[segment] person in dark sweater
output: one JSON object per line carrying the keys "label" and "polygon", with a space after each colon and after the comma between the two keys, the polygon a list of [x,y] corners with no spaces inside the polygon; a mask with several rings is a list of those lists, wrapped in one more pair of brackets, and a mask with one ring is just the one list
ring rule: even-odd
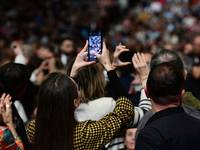
{"label": "person in dark sweater", "polygon": [[159,64],[150,71],[147,82],[147,86],[145,88],[145,92],[147,97],[151,99],[152,105],[153,116],[148,120],[145,126],[138,135],[136,145],[136,150],[160,150],[164,149],[167,150],[184,149],[188,149],[193,150],[200,149],[200,142],[199,144],[200,136],[200,120],[184,112],[184,110],[181,105],[182,104],[182,100],[184,93],[184,77],[182,72],[175,63],[168,62],[164,62]]}

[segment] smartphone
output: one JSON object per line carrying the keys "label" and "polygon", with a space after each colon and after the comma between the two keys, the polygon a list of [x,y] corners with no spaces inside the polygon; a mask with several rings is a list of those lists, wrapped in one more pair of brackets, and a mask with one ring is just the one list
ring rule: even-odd
{"label": "smartphone", "polygon": [[101,54],[102,52],[102,32],[100,31],[91,31],[93,32],[89,32],[88,35],[88,43],[89,41],[88,48],[88,61],[98,61],[98,60],[94,54],[94,52],[98,52],[96,53]]}
{"label": "smartphone", "polygon": [[132,62],[132,58],[135,53],[138,53],[135,51],[126,51],[124,52],[123,52],[119,55],[119,59],[123,62]]}

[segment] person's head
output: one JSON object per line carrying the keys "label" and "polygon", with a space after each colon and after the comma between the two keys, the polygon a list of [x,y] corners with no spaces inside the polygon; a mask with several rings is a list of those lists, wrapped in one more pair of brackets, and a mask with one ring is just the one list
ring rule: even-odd
{"label": "person's head", "polygon": [[183,54],[186,55],[192,53],[194,51],[193,46],[191,43],[188,43],[184,45]]}
{"label": "person's head", "polygon": [[[96,63],[96,64],[83,67],[79,72],[78,75],[78,85],[81,95],[81,102],[87,103],[88,102],[92,100],[94,100],[98,98],[104,97],[105,93],[104,88],[104,80],[105,78],[103,72],[103,67],[100,63]],[[71,70],[74,63],[74,60],[70,62],[67,67],[67,71],[66,74],[69,75],[70,75]]]}
{"label": "person's head", "polygon": [[55,56],[55,49],[53,45],[51,44],[43,44],[41,45],[40,45],[39,49],[38,47],[36,54],[37,52],[37,57],[41,59],[47,59]]}
{"label": "person's head", "polygon": [[[80,94],[77,87],[76,83],[70,78],[66,74],[58,73],[52,73],[47,76],[43,81],[40,88],[38,100],[38,106],[36,120],[36,130],[34,144],[34,149],[73,149],[73,130],[76,124],[74,116],[74,112],[75,108],[79,106],[80,100]],[[52,136],[56,142],[48,142],[52,140]]]}
{"label": "person's head", "polygon": [[14,59],[15,57],[11,49],[6,48],[2,48],[1,50],[0,48],[0,67],[6,64],[6,63],[13,62],[14,62]]}
{"label": "person's head", "polygon": [[171,105],[180,105],[184,91],[183,89],[184,85],[184,78],[182,70],[174,63],[170,62],[165,62],[159,64],[153,68],[152,69],[149,74],[147,82],[147,89],[146,91],[147,97],[151,98],[152,101],[156,104],[164,106]]}
{"label": "person's head", "polygon": [[129,128],[125,130],[124,145],[125,143],[126,150],[135,150],[135,136],[137,128]]}
{"label": "person's head", "polygon": [[200,35],[196,36],[193,40],[194,49],[196,53],[200,53],[200,36],[198,36]]}
{"label": "person's head", "polygon": [[8,63],[6,64],[0,68],[0,95],[4,94],[3,93],[9,94],[13,97],[12,98],[13,101],[21,97],[25,91],[27,85],[30,77],[30,71],[25,65],[14,63]]}
{"label": "person's head", "polygon": [[60,51],[68,55],[76,53],[75,50],[74,44],[74,40],[71,38],[66,38],[62,39],[60,46]]}
{"label": "person's head", "polygon": [[175,51],[163,49],[164,50],[162,50],[159,52],[155,53],[152,57],[150,64],[150,69],[152,69],[157,65],[164,62],[171,62],[176,64],[182,72],[184,71],[184,67],[182,61],[178,55]]}
{"label": "person's head", "polygon": [[104,79],[103,68],[101,64],[98,63],[93,65],[87,66],[85,66],[78,74],[79,79],[78,82],[78,86],[80,90],[81,94],[81,102],[87,103],[88,102],[95,99],[103,97],[105,93],[104,92]]}
{"label": "person's head", "polygon": [[147,65],[148,64],[151,62],[152,55],[153,57],[152,53],[148,52],[144,52],[143,54],[144,54]]}
{"label": "person's head", "polygon": [[164,47],[165,49],[172,50],[174,49],[174,45],[170,44],[166,44]]}

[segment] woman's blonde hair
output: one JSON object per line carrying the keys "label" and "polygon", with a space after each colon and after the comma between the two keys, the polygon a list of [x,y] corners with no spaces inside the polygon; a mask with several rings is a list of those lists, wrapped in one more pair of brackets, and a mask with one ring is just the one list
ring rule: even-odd
{"label": "woman's blonde hair", "polygon": [[104,83],[103,68],[101,64],[99,63],[96,64],[84,67],[79,73],[78,76],[78,86],[81,93],[81,102],[87,103],[88,102],[92,100],[94,100],[98,98],[104,97],[105,92],[104,89]]}

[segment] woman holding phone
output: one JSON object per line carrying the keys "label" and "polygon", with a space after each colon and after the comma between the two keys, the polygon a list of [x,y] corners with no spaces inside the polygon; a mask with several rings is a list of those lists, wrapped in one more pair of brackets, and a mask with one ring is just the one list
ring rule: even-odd
{"label": "woman holding phone", "polygon": [[133,106],[130,100],[129,100],[126,92],[112,67],[109,57],[109,52],[106,47],[105,43],[103,43],[103,51],[101,55],[95,53],[95,54],[99,61],[105,68],[116,93],[117,97],[115,109],[110,113],[102,118],[98,121],[87,120],[79,123],[75,120],[74,113],[75,109],[79,106],[81,96],[76,83],[72,78],[75,78],[78,73],[82,67],[96,63],[92,61],[88,62],[84,61],[82,58],[83,53],[87,51],[88,41],[85,46],[82,50],[77,56],[73,66],[70,74],[71,78],[61,73],[53,73],[47,76],[45,80],[42,83],[39,94],[38,109],[36,119],[31,122],[28,128],[28,134],[33,144],[34,150],[52,149],[56,150],[60,149],[64,150],[77,149],[100,149],[104,147],[114,136],[126,126],[127,126],[132,119],[134,115],[134,111]]}

